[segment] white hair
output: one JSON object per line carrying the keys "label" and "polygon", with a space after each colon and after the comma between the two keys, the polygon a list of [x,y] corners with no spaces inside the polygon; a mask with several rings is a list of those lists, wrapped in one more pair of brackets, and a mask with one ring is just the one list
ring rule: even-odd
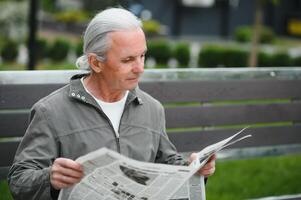
{"label": "white hair", "polygon": [[142,23],[136,16],[130,12],[122,8],[109,8],[99,13],[92,19],[88,25],[84,34],[83,56],[79,57],[76,62],[76,66],[80,69],[87,70],[91,70],[88,61],[88,57],[87,57],[89,53],[93,53],[97,54],[98,58],[103,61],[106,59],[106,53],[110,46],[110,41],[108,37],[108,34],[115,31],[127,30],[131,30],[137,28],[142,28]]}

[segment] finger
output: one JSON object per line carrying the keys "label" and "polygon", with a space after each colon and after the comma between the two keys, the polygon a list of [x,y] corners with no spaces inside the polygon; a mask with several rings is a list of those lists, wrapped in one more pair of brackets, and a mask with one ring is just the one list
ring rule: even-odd
{"label": "finger", "polygon": [[81,178],[77,178],[69,176],[67,176],[59,174],[55,173],[57,174],[53,174],[52,179],[52,180],[57,182],[60,183],[67,185],[72,185],[76,183],[80,182]]}
{"label": "finger", "polygon": [[207,162],[215,161],[217,159],[217,155],[215,154],[213,154],[209,159]]}
{"label": "finger", "polygon": [[69,185],[68,184],[57,181],[53,181],[52,179],[51,183],[52,187],[58,190],[69,187],[71,186]]}
{"label": "finger", "polygon": [[82,172],[83,170],[82,166],[78,163],[70,159],[64,158],[58,158],[55,160],[55,164],[57,164],[63,167],[63,168],[67,168],[77,171]]}
{"label": "finger", "polygon": [[51,180],[51,183],[52,187],[58,190],[65,188],[71,187],[71,186],[75,184],[66,183],[58,180]]}
{"label": "finger", "polygon": [[205,164],[202,168],[202,169],[207,170],[212,168],[215,167],[215,160],[213,160]]}
{"label": "finger", "polygon": [[83,176],[83,172],[77,171],[69,168],[65,168],[59,165],[53,165],[52,170],[51,168],[51,173],[54,174],[65,176],[69,176],[75,178],[81,178]]}
{"label": "finger", "polygon": [[197,159],[198,155],[197,157],[197,153],[192,153],[190,156],[188,161],[189,161],[190,164],[193,160]]}
{"label": "finger", "polygon": [[199,171],[199,174],[204,176],[207,177],[213,175],[215,171],[215,167],[208,169],[204,170],[204,169]]}

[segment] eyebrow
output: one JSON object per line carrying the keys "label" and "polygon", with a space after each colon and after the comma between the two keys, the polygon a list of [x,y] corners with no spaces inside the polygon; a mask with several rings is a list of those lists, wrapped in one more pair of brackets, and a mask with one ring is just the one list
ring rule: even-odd
{"label": "eyebrow", "polygon": [[[126,56],[123,58],[122,59],[132,58],[140,56],[141,54],[140,55],[134,56],[132,55]],[[145,49],[142,54],[145,54],[146,54],[147,50],[148,49]]]}

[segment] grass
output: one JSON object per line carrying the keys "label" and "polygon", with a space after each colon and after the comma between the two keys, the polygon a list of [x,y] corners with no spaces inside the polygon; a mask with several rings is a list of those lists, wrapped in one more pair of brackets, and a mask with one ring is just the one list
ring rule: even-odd
{"label": "grass", "polygon": [[[206,191],[207,200],[238,200],[263,197],[268,196],[295,194],[301,193],[301,154],[292,154],[294,155],[279,156],[255,158],[251,159],[218,161],[216,165],[217,169],[215,174],[208,180]],[[6,181],[2,181],[0,184],[0,200],[12,200]]]}
{"label": "grass", "polygon": [[13,199],[9,191],[7,182],[5,181],[0,181],[0,195],[1,193],[0,198],[0,200],[11,200]]}
{"label": "grass", "polygon": [[236,200],[273,196],[301,193],[301,154],[295,155],[267,157],[253,159],[226,161],[221,161],[217,162],[217,169],[215,175],[210,178],[207,185],[207,200]]}

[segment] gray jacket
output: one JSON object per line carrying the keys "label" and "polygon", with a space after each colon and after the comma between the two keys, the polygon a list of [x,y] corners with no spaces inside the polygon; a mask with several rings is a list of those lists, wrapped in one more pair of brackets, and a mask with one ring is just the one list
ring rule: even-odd
{"label": "gray jacket", "polygon": [[22,140],[16,153],[15,159],[8,176],[9,185],[15,199],[46,199],[57,198],[58,192],[51,187],[49,176],[50,167],[55,159],[59,157],[74,159],[102,147],[106,147],[136,160],[181,165],[185,163],[181,156],[177,154],[176,150],[169,140],[165,130],[165,119],[164,110],[161,104],[156,100],[146,93],[137,88],[129,93],[121,119],[119,130],[120,137],[116,138],[113,128],[108,118],[95,101],[85,90],[80,80],[83,75],[77,75],[71,78],[71,83],[42,99],[33,106],[30,117],[30,124]]}

